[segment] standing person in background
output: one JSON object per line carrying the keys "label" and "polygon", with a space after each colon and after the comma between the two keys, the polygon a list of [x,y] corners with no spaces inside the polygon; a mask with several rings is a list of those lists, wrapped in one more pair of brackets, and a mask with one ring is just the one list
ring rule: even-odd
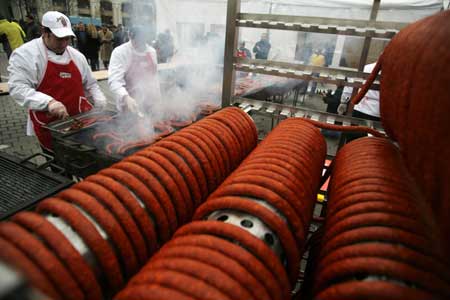
{"label": "standing person in background", "polygon": [[[376,121],[380,121],[380,110],[379,95],[379,91],[375,90],[368,90],[368,91],[362,100],[358,104],[354,106],[352,113],[352,117],[369,120]],[[346,113],[353,89],[352,87],[345,87],[342,94],[341,103],[338,108],[338,113],[342,115]],[[359,133],[345,133],[347,143],[355,139],[366,136],[365,134]],[[374,63],[365,65],[363,71],[370,74],[375,66],[376,62]]]}
{"label": "standing person in background", "polygon": [[121,45],[122,44],[126,41],[126,33],[123,29],[123,28],[122,24],[118,24],[116,31],[113,34],[113,48],[115,48]]}
{"label": "standing person in background", "polygon": [[310,65],[315,66],[323,67],[325,64],[325,56],[323,55],[323,51],[319,50],[320,49],[315,49],[313,53],[310,58]]}
{"label": "standing person in background", "polygon": [[20,27],[17,23],[16,25],[8,21],[4,16],[0,15],[0,36],[5,35],[5,44],[7,40],[7,42],[10,46],[5,48],[5,49],[8,59],[11,55],[12,51],[21,46],[24,42],[22,35],[21,29],[18,28]]}
{"label": "standing person in background", "polygon": [[36,23],[33,16],[31,15],[27,15],[25,19],[26,25],[25,29],[26,33],[26,37],[27,41],[30,41],[41,36],[40,27]]}
{"label": "standing person in background", "polygon": [[258,59],[267,59],[268,57],[269,52],[271,48],[271,45],[268,39],[268,35],[267,33],[263,33],[262,35],[261,33],[261,39],[255,45],[253,49],[253,53],[255,53],[255,58]]}
{"label": "standing person in background", "polygon": [[87,54],[87,35],[86,28],[84,24],[85,23],[80,22],[76,28],[75,35],[76,35],[77,43],[77,48],[82,54],[86,56]]}
{"label": "standing person in background", "polygon": [[239,46],[237,52],[237,56],[239,57],[248,58],[252,58],[252,54],[251,54],[250,50],[245,47],[245,42],[243,41],[242,40],[239,44]]}
{"label": "standing person in background", "polygon": [[6,34],[0,34],[0,42],[2,45],[3,49],[6,53],[8,60],[12,52],[9,42],[9,41]]}
{"label": "standing person in background", "polygon": [[[242,41],[240,43],[239,41],[239,46],[237,50],[237,57],[246,58],[252,59],[251,58],[251,54],[250,50],[245,47],[245,43],[246,42]],[[246,72],[242,72],[238,71],[237,73],[236,71],[236,77],[239,78],[245,77],[249,75],[250,74]]]}
{"label": "standing person in background", "polygon": [[94,24],[88,24],[87,27],[86,31],[87,35],[86,52],[86,56],[90,64],[92,71],[98,71],[99,69],[99,58],[100,42],[98,32]]}
{"label": "standing person in background", "polygon": [[[323,101],[327,104],[326,111],[327,113],[338,114],[338,109],[344,88],[344,83],[339,83],[335,91],[329,90],[326,93],[322,94],[323,98]],[[323,135],[327,137],[336,138],[340,136],[340,133],[330,130],[323,129],[321,130],[323,134]]]}
{"label": "standing person in background", "polygon": [[22,39],[25,43],[26,40],[26,34],[23,29],[18,20],[17,19],[13,19],[9,22],[18,28],[20,32]]}
{"label": "standing person in background", "polygon": [[93,106],[86,97],[93,99],[96,107],[102,108],[106,106],[106,99],[93,76],[85,57],[77,50],[69,46],[70,37],[74,35],[68,17],[56,11],[49,11],[42,16],[42,37],[31,41],[14,51],[11,57],[8,69],[10,78],[8,82],[10,95],[15,99],[18,104],[29,110],[27,129],[27,135],[36,135],[44,152],[52,153],[51,133],[43,126],[53,121],[91,110]]}
{"label": "standing person in background", "polygon": [[134,26],[130,28],[129,35],[130,41],[114,49],[111,58],[111,63],[108,72],[108,81],[110,89],[115,95],[117,109],[121,112],[142,112],[148,114],[156,114],[159,108],[161,97],[160,87],[157,70],[157,57],[156,50],[145,43],[145,31],[143,26]]}
{"label": "standing person in background", "polygon": [[167,63],[173,55],[174,53],[174,46],[173,37],[172,37],[169,29],[165,29],[164,33],[160,33],[158,36],[157,43],[158,62],[163,63]]}
{"label": "standing person in background", "polygon": [[[316,49],[312,55],[311,56],[310,61],[310,65],[317,67],[321,67],[325,66],[325,59],[324,52],[325,51]],[[311,94],[315,93],[317,86],[317,81],[312,81],[311,86],[310,94],[311,92]],[[311,76],[318,77],[320,73],[316,72],[313,72]]]}
{"label": "standing person in background", "polygon": [[101,46],[100,47],[100,56],[106,69],[108,69],[109,63],[113,49],[113,34],[108,28],[106,25],[103,25],[101,30],[99,32],[99,38]]}

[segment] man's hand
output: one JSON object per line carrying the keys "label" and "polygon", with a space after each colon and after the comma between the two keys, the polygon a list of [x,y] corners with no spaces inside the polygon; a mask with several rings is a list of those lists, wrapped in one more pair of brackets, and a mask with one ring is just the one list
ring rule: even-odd
{"label": "man's hand", "polygon": [[135,113],[138,111],[138,108],[136,100],[128,95],[124,97],[124,105],[127,111]]}
{"label": "man's hand", "polygon": [[337,111],[339,115],[344,115],[346,113],[347,109],[347,105],[346,103],[342,103],[338,106]]}
{"label": "man's hand", "polygon": [[57,117],[58,119],[62,119],[68,117],[69,115],[65,106],[60,102],[54,99],[52,99],[48,104],[48,110],[50,114],[51,115]]}

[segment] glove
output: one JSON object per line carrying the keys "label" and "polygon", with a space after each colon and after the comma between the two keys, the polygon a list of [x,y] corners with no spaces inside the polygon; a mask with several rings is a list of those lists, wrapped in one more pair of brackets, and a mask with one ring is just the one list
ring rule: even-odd
{"label": "glove", "polygon": [[346,103],[342,103],[338,106],[337,111],[339,115],[344,115],[346,113],[347,109],[347,105]]}
{"label": "glove", "polygon": [[52,99],[48,104],[48,110],[50,114],[51,115],[57,117],[58,119],[62,119],[68,117],[69,115],[65,106],[60,102],[54,99]]}
{"label": "glove", "polygon": [[124,105],[126,110],[130,112],[134,112],[134,113],[138,111],[138,108],[136,100],[128,95],[126,95],[123,100],[124,100]]}

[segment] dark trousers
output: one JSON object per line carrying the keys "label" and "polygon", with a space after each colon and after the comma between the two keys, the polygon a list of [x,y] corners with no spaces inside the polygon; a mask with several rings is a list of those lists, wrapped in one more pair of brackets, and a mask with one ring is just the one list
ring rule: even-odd
{"label": "dark trousers", "polygon": [[99,59],[97,58],[91,57],[89,60],[92,71],[98,71],[99,69]]}

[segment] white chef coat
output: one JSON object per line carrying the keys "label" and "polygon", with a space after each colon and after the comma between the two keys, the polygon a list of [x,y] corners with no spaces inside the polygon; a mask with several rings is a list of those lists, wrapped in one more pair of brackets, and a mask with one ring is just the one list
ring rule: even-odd
{"label": "white chef coat", "polygon": [[[379,91],[373,90],[369,90],[359,103],[354,106],[354,110],[356,110],[365,114],[376,117],[380,117]],[[341,102],[349,102],[345,99],[352,97],[351,96],[353,89],[352,87],[348,87],[346,86],[343,91],[342,98]],[[371,73],[376,63],[371,64],[365,65],[364,70],[365,73]]]}
{"label": "white chef coat", "polygon": [[[128,95],[134,98],[137,102],[139,107],[145,100],[145,102],[160,103],[161,97],[160,85],[157,70],[154,75],[148,74],[151,78],[151,80],[145,82],[141,82],[142,92],[137,95],[130,95],[130,91],[127,88],[125,79],[131,72],[130,68],[132,64],[133,58],[137,58],[141,59],[143,63],[149,53],[156,68],[157,68],[157,57],[156,50],[152,47],[146,45],[144,52],[137,52],[130,41],[115,48],[112,53],[108,70],[108,81],[110,89],[115,95],[117,108],[120,112],[123,108],[123,104],[124,97]],[[138,83],[149,76],[138,76],[144,74],[137,74],[136,78],[132,78],[132,80]]]}
{"label": "white chef coat", "polygon": [[[42,37],[28,42],[15,50],[10,57],[8,69],[9,75],[8,85],[10,94],[18,104],[28,109],[37,110],[46,110],[49,102],[53,98],[37,90],[45,74],[47,63],[47,56],[50,61],[59,64],[66,64],[73,60],[81,75],[85,94],[87,98],[93,99],[95,106],[105,107],[106,103],[106,99],[91,71],[90,67],[84,55],[72,47],[68,46],[65,52],[61,56],[46,48]],[[30,118],[28,116],[27,129],[27,135],[34,135],[34,133]]]}

